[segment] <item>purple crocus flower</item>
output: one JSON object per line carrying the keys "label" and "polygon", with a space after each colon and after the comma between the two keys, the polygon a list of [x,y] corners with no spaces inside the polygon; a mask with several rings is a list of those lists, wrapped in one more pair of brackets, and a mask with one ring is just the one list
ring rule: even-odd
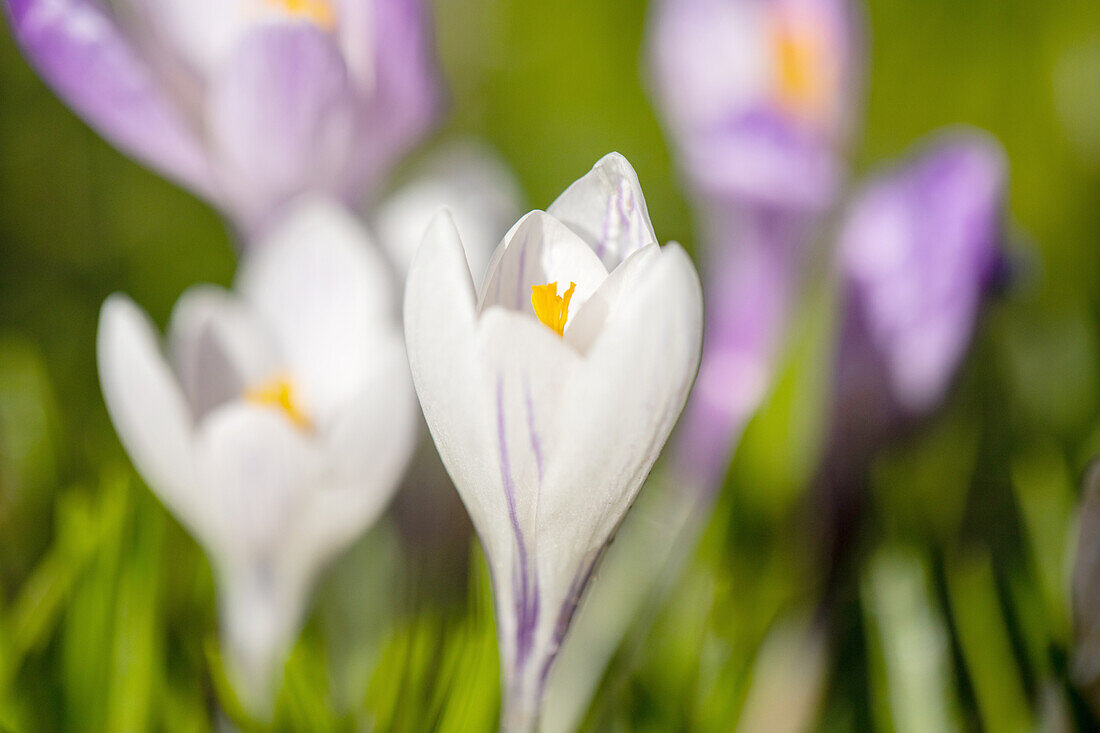
{"label": "purple crocus flower", "polygon": [[653,16],[651,32],[651,63],[659,104],[689,182],[705,196],[754,202],[771,206],[823,208],[831,205],[846,170],[843,156],[853,133],[861,87],[862,39],[860,18],[849,0],[661,0]]}
{"label": "purple crocus flower", "polygon": [[866,393],[872,383],[878,386],[881,411],[898,420],[923,416],[941,402],[967,350],[986,296],[1004,270],[1002,221],[1007,166],[1002,150],[993,139],[975,132],[943,135],[926,146],[912,161],[871,181],[854,200],[841,228],[837,256],[842,279],[845,310],[838,368],[838,396],[854,391]]}
{"label": "purple crocus flower", "polygon": [[12,31],[31,64],[66,103],[115,145],[215,204],[250,234],[260,230],[275,209],[303,193],[329,194],[351,203],[369,191],[396,159],[431,126],[438,106],[438,84],[425,10],[419,0],[123,0],[110,6],[98,0],[2,0]]}

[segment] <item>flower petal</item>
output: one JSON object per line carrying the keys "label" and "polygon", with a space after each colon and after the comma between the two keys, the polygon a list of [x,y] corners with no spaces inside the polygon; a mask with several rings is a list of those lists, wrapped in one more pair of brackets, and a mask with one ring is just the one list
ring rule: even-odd
{"label": "flower petal", "polygon": [[202,144],[184,117],[158,84],[151,70],[135,51],[105,8],[95,0],[5,0],[3,4],[16,38],[30,62],[56,93],[95,129],[125,152],[136,157],[207,198],[212,195],[212,180]]}
{"label": "flower petal", "polygon": [[429,10],[421,0],[338,0],[340,20],[338,27],[339,40],[358,93],[361,128],[356,137],[358,145],[356,157],[348,167],[347,189],[354,195],[375,186],[394,163],[433,126],[441,108],[441,84],[435,57]]}
{"label": "flower petal", "polygon": [[292,530],[311,494],[328,486],[332,476],[325,466],[323,453],[309,435],[298,428],[278,409],[239,401],[220,407],[205,420],[196,438],[196,466],[203,491],[217,529],[207,541],[208,549],[218,557],[232,558],[234,562],[267,563],[271,573],[279,574],[278,560],[287,536]]}
{"label": "flower petal", "polygon": [[953,134],[940,139],[907,166],[874,181],[859,195],[843,228],[839,254],[844,275],[856,309],[849,317],[857,318],[890,370],[888,376],[895,397],[905,410],[921,412],[940,400],[967,348],[983,297],[1000,265],[1001,223],[1006,166],[1002,148],[984,134]]}
{"label": "flower petal", "polygon": [[157,43],[163,44],[166,52],[184,63],[188,70],[208,80],[214,77],[235,43],[256,18],[263,0],[124,0],[137,14]]}
{"label": "flower petal", "polygon": [[534,311],[531,304],[532,286],[558,282],[560,292],[571,282],[576,282],[576,289],[572,297],[570,313],[576,313],[607,277],[607,271],[589,246],[572,231],[554,217],[542,211],[533,211],[526,215],[512,228],[494,254],[481,290],[479,311],[483,312],[491,306],[498,306],[529,314],[534,318]]}
{"label": "flower petal", "polygon": [[833,147],[816,135],[803,130],[784,115],[764,108],[748,109],[741,115],[695,136],[682,150],[682,164],[700,188],[714,196],[738,199],[754,204],[819,212],[834,205],[846,172],[846,164]]}
{"label": "flower petal", "polygon": [[121,440],[135,466],[150,487],[184,524],[198,534],[205,536],[209,529],[208,510],[196,490],[197,478],[193,461],[193,427],[187,405],[173,374],[160,352],[157,334],[147,316],[126,296],[115,294],[106,300],[101,311],[97,341],[97,356],[100,380],[107,408]]}
{"label": "flower petal", "polygon": [[233,295],[219,287],[211,285],[197,285],[185,292],[173,308],[168,331],[170,356],[196,421],[224,402],[239,398],[247,387],[267,379],[277,370],[278,362],[274,347],[268,335],[253,313]]}
{"label": "flower petal", "polygon": [[645,246],[657,242],[637,175],[627,159],[618,153],[610,153],[597,162],[590,172],[575,182],[559,196],[547,211],[586,241],[609,270],[632,253]]}
{"label": "flower petal", "polygon": [[329,35],[311,24],[261,24],[244,34],[214,80],[209,96],[208,119],[212,147],[220,166],[216,173],[237,218],[253,231],[263,228],[276,208],[305,192],[342,194],[342,181],[356,131],[353,92],[343,59]]}
{"label": "flower petal", "polygon": [[432,216],[442,207],[449,208],[461,235],[475,283],[479,285],[484,278],[489,260],[499,242],[522,213],[520,187],[505,163],[490,149],[471,140],[451,144],[433,154],[414,174],[412,180],[387,197],[375,210],[372,228],[402,277],[406,274]]}
{"label": "flower petal", "polygon": [[564,335],[564,340],[582,354],[586,353],[598,337],[607,319],[618,303],[637,283],[639,278],[651,264],[650,260],[660,255],[660,247],[654,243],[634,252],[609,274],[607,278],[581,308],[575,309],[576,315]]}
{"label": "flower petal", "polygon": [[442,211],[433,218],[421,247],[411,265],[405,293],[404,324],[410,369],[427,425],[450,476],[461,493],[479,535],[491,546],[497,548],[502,531],[490,522],[499,517],[506,523],[507,509],[502,492],[489,488],[500,485],[500,467],[494,462],[487,463],[485,457],[498,455],[495,424],[492,413],[493,387],[478,361],[474,346],[477,321],[473,287],[460,237],[449,212]]}
{"label": "flower petal", "polygon": [[295,528],[293,544],[303,553],[321,562],[342,550],[368,528],[388,504],[399,484],[418,440],[418,413],[403,342],[395,327],[394,333],[376,342],[362,392],[349,400],[325,438],[324,451],[334,473],[333,486],[313,493]]}
{"label": "flower petal", "polygon": [[561,433],[563,437],[549,465],[539,501],[539,573],[546,597],[572,603],[595,559],[589,554],[606,544],[627,511],[660,452],[683,407],[698,368],[702,336],[702,296],[698,276],[687,254],[673,243],[661,249],[659,258],[650,258],[645,270],[608,317],[603,331],[583,362],[583,369],[563,395]]}
{"label": "flower petal", "polygon": [[395,321],[392,275],[357,220],[339,205],[321,199],[302,202],[245,258],[238,276],[237,289],[264,320],[294,375],[303,380],[307,406],[323,421],[339,411],[344,402],[360,392],[369,371],[375,340],[386,336]]}

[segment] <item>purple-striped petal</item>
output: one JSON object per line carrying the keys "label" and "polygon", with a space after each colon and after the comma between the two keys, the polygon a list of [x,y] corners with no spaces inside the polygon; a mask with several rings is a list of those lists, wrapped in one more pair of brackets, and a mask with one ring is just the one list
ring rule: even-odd
{"label": "purple-striped petal", "polygon": [[137,54],[105,8],[94,0],[5,0],[4,5],[14,35],[29,61],[57,94],[95,129],[125,152],[138,158],[201,195],[210,196],[211,183],[207,162],[202,146],[180,111],[165,96],[151,70]]}

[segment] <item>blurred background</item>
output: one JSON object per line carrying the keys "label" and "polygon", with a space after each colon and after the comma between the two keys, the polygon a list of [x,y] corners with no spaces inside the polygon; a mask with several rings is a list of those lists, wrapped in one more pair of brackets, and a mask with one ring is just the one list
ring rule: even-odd
{"label": "blurred background", "polygon": [[[854,149],[855,179],[903,156],[923,135],[948,124],[978,126],[1000,139],[1009,163],[1008,244],[1014,276],[985,309],[966,360],[942,407],[875,454],[861,495],[857,535],[840,569],[826,568],[806,546],[808,497],[826,436],[837,287],[828,256],[814,257],[770,391],[747,427],[698,543],[664,595],[631,625],[584,716],[583,730],[779,730],[789,716],[812,730],[1074,729],[1095,727],[1088,696],[1069,681],[1076,651],[1069,601],[1082,479],[1100,444],[1100,16],[1093,0],[869,0],[865,111]],[[107,418],[95,370],[95,333],[99,307],[109,292],[126,291],[163,326],[175,298],[197,280],[229,285],[237,259],[222,218],[200,201],[116,152],[64,107],[33,73],[7,32],[0,34],[0,727],[32,731],[210,731],[233,697],[219,669],[212,576],[202,552],[135,475]],[[450,106],[433,144],[466,135],[485,139],[513,166],[532,208],[542,208],[608,150],[621,151],[637,168],[658,237],[685,243],[707,277],[689,202],[642,71],[646,2],[437,0],[434,23]],[[287,670],[276,726],[290,730],[493,730],[497,722],[499,675],[488,582],[475,543],[466,536],[436,552],[419,547],[401,499],[391,513],[327,573]]]}

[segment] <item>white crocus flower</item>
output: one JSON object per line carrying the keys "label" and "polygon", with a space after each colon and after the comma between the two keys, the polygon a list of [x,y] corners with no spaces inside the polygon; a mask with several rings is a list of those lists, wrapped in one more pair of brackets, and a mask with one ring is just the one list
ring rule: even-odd
{"label": "white crocus flower", "polygon": [[393,278],[355,220],[340,207],[319,201],[303,205],[242,263],[234,293],[212,286],[196,286],[181,297],[171,316],[166,356],[150,320],[128,297],[113,294],[103,306],[98,337],[99,372],[107,406],[123,444],[148,484],[209,553],[218,581],[224,641],[245,702],[264,714],[279,667],[298,630],[311,586],[323,564],[359,536],[385,507],[404,471],[416,438],[416,412],[394,301]]}
{"label": "white crocus flower", "polygon": [[432,436],[481,538],[492,574],[506,690],[502,727],[512,731],[535,727],[545,681],[581,595],[602,552],[633,501],[681,411],[698,367],[703,309],[699,281],[690,259],[678,245],[657,246],[636,175],[623,157],[613,153],[572,186],[546,212],[534,211],[518,221],[498,248],[477,298],[456,227],[448,213],[437,214],[410,269],[405,302],[406,339],[413,378]]}

